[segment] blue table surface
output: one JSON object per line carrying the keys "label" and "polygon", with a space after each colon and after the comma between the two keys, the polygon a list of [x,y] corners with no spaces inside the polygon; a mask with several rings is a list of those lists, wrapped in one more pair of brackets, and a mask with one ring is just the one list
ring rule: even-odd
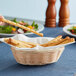
{"label": "blue table surface", "polygon": [[[11,49],[10,51],[10,46],[6,45],[5,43],[1,43],[0,46],[0,76],[73,76],[76,72],[76,45],[75,43],[70,45],[66,46],[64,51],[59,60],[58,61],[58,62],[52,64],[41,66],[27,66],[29,65],[25,66],[17,63],[14,58]],[[68,35],[64,33],[61,27],[57,27],[55,28],[46,28],[41,32],[44,33],[45,38],[46,37],[55,37],[59,35],[63,35],[64,37]],[[32,35],[27,35],[30,37],[36,37],[38,36],[34,34]]]}

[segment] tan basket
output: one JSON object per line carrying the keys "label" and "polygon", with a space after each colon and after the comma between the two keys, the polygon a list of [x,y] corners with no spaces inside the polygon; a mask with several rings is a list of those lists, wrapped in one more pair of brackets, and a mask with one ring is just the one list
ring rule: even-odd
{"label": "tan basket", "polygon": [[48,64],[52,63],[57,62],[61,55],[64,49],[64,47],[58,48],[60,49],[56,49],[49,51],[29,51],[17,50],[13,47],[11,47],[12,52],[17,62],[24,65],[41,65]]}

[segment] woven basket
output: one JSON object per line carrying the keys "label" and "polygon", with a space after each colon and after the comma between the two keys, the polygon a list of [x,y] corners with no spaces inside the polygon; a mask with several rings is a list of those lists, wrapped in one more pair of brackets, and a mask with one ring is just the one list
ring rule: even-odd
{"label": "woven basket", "polygon": [[13,47],[11,47],[12,52],[14,56],[14,57],[18,63],[25,65],[43,65],[52,63],[57,62],[61,55],[64,49],[64,47],[58,48],[59,49],[55,49],[48,51],[29,51],[21,50],[17,50]]}

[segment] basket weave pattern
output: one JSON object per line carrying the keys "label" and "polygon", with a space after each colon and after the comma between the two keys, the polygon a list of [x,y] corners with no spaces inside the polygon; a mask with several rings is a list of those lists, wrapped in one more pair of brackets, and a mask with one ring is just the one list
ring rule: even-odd
{"label": "basket weave pattern", "polygon": [[44,51],[42,52],[38,51],[40,52],[36,51],[30,51],[16,50],[15,48],[11,47],[12,52],[14,56],[14,57],[18,63],[25,65],[42,65],[52,63],[57,62],[61,55],[64,49],[64,47],[62,47],[57,50],[53,49],[55,50],[49,51]]}

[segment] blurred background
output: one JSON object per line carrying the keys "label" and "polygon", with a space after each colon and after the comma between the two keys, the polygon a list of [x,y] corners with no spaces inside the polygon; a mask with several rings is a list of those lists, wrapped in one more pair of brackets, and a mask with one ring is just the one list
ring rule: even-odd
{"label": "blurred background", "polygon": [[[45,13],[47,6],[47,0],[0,0],[0,14],[4,16],[21,17],[19,18],[31,19],[45,21]],[[75,6],[76,4],[76,0],[69,0],[70,15],[70,22],[72,23],[76,23],[76,17],[75,19],[76,14],[76,10]],[[57,16],[57,23],[59,18],[59,16],[58,18],[60,5],[60,0],[57,0],[56,2]]]}

